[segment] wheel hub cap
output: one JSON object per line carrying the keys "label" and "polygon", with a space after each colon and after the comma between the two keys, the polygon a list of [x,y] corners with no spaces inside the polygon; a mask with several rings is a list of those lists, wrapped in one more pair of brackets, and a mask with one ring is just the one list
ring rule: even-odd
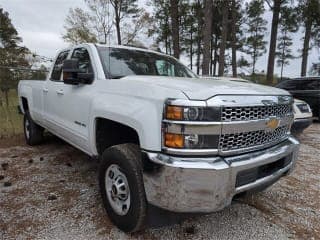
{"label": "wheel hub cap", "polygon": [[126,215],[130,207],[130,191],[127,179],[124,173],[121,171],[119,166],[115,164],[111,164],[108,168],[105,174],[105,183],[108,200],[111,206],[116,213],[120,215]]}

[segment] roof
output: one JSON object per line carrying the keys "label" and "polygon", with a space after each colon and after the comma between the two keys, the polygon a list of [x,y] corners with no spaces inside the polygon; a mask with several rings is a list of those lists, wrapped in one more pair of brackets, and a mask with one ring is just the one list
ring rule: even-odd
{"label": "roof", "polygon": [[309,76],[307,77],[300,77],[289,79],[286,80],[320,80],[320,76]]}

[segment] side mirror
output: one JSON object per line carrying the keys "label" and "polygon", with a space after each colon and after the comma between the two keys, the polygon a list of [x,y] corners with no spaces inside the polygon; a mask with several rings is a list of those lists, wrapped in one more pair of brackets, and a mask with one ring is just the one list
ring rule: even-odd
{"label": "side mirror", "polygon": [[63,62],[63,68],[62,66],[63,74],[63,80],[65,84],[77,85],[80,84],[91,84],[93,80],[93,73],[86,73],[82,71],[79,67],[79,63],[78,59],[68,59]]}

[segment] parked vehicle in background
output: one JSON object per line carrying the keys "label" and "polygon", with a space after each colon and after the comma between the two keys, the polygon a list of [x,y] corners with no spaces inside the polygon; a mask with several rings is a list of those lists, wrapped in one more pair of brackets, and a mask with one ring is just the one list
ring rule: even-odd
{"label": "parked vehicle in background", "polygon": [[284,89],[290,92],[293,96],[293,97],[304,101],[308,103],[311,108],[314,117],[318,117],[320,121],[320,77],[305,77],[301,78],[287,79],[283,81],[276,85],[276,87]]}
{"label": "parked vehicle in background", "polygon": [[211,212],[220,210],[229,205],[236,194],[264,189],[292,171],[298,154],[299,142],[290,135],[290,128],[293,122],[292,97],[287,91],[271,87],[236,81],[211,81],[197,77],[194,73],[174,58],[163,54],[148,50],[121,46],[110,46],[94,44],[83,44],[60,51],[46,81],[19,81],[19,105],[24,115],[24,126],[26,142],[30,145],[41,144],[44,129],[48,130],[89,155],[100,159],[99,184],[104,205],[111,221],[124,231],[130,232],[140,230],[144,225],[147,213],[147,203],[175,212]]}
{"label": "parked vehicle in background", "polygon": [[304,101],[298,99],[294,99],[293,109],[294,115],[294,122],[292,126],[291,130],[294,135],[298,135],[303,132],[303,130],[311,125],[313,120],[312,116],[313,116],[310,106]]}

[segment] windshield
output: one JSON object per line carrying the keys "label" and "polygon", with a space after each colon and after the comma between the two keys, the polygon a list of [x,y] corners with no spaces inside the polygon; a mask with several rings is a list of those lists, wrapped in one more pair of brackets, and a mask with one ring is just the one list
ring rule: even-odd
{"label": "windshield", "polygon": [[100,57],[102,62],[105,74],[107,78],[120,78],[131,75],[145,75],[160,76],[183,77],[197,77],[193,72],[173,58],[171,57],[155,53],[131,49],[114,48],[104,47],[97,47],[99,52]]}

